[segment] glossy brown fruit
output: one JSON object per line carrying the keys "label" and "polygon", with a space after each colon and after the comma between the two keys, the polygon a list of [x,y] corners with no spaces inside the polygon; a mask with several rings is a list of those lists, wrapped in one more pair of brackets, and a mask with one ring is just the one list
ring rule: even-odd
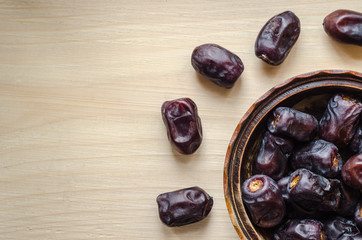
{"label": "glossy brown fruit", "polygon": [[259,33],[256,40],[255,47],[255,55],[267,63],[271,65],[279,65],[284,61],[297,40],[299,36],[300,32],[300,23],[299,19],[292,11],[286,11],[271,18],[264,26]]}
{"label": "glossy brown fruit", "polygon": [[241,60],[237,55],[222,47],[216,44],[204,44],[199,46],[194,49],[191,58],[191,63],[194,69],[201,75],[218,85],[225,88],[231,88],[244,70],[244,66]]}
{"label": "glossy brown fruit", "polygon": [[182,98],[164,102],[161,108],[162,115],[163,121],[166,127],[167,131],[168,138],[172,146],[179,152],[183,154],[191,154],[197,150],[201,143],[202,139],[202,127],[200,118],[198,115],[197,107],[195,103],[189,98]]}
{"label": "glossy brown fruit", "polygon": [[209,195],[204,190],[199,187],[191,187],[161,194],[156,199],[158,205],[159,215],[162,222],[168,226],[172,227],[177,226],[181,226],[199,221],[203,219],[208,215],[212,208],[213,204],[213,198]]}
{"label": "glossy brown fruit", "polygon": [[325,17],[323,24],[325,32],[333,39],[340,42],[344,43],[357,45],[362,46],[362,13],[354,11],[348,10],[340,9],[331,13]]}
{"label": "glossy brown fruit", "polygon": [[362,188],[362,153],[355,155],[348,159],[346,163],[343,165],[342,172],[342,176],[345,184],[353,188],[361,190]]}
{"label": "glossy brown fruit", "polygon": [[308,219],[298,220],[294,219],[289,221],[285,224],[280,227],[276,232],[274,236],[274,240],[324,240],[326,239],[324,233],[324,227],[322,223],[316,220]]}

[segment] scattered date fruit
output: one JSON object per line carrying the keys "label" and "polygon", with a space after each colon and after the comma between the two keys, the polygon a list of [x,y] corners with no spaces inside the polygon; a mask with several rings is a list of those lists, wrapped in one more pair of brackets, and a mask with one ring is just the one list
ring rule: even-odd
{"label": "scattered date fruit", "polygon": [[158,205],[159,215],[160,218],[163,223],[170,227],[181,226],[189,224],[200,221],[206,217],[212,209],[213,203],[213,198],[205,191],[201,188],[196,186],[195,187],[187,188],[165,193],[159,195],[156,200]]}
{"label": "scattered date fruit", "polygon": [[255,55],[267,63],[271,65],[280,65],[286,58],[292,48],[296,42],[299,36],[300,32],[300,23],[299,19],[292,11],[286,11],[273,17],[269,20],[267,22],[258,34],[255,45]]}
{"label": "scattered date fruit", "polygon": [[163,121],[166,127],[167,131],[168,138],[172,146],[179,152],[183,154],[191,154],[195,152],[199,147],[202,141],[202,127],[200,117],[199,117],[196,104],[189,98],[182,98],[164,102],[161,108],[162,115]]}
{"label": "scattered date fruit", "polygon": [[199,46],[194,49],[191,58],[191,63],[194,69],[201,75],[205,77],[216,84],[227,89],[232,88],[236,81],[240,76],[244,69],[243,63],[239,57],[235,54],[224,48],[216,44],[204,44]]}
{"label": "scattered date fruit", "polygon": [[348,10],[340,9],[331,13],[325,17],[323,24],[325,32],[333,39],[340,42],[344,43],[357,45],[362,46],[362,13],[354,11]]}
{"label": "scattered date fruit", "polygon": [[271,178],[265,175],[258,174],[260,175],[255,175],[244,182],[241,189],[244,203],[250,213],[252,222],[256,225],[260,227],[268,228],[273,227],[277,225],[281,222],[284,217],[285,213],[285,204],[283,200],[281,192],[278,187],[277,183]]}

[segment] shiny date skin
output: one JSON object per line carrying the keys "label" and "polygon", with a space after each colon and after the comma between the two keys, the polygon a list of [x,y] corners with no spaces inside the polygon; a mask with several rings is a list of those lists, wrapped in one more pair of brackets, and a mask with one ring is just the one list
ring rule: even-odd
{"label": "shiny date skin", "polygon": [[213,198],[205,191],[201,188],[196,186],[195,187],[187,188],[165,193],[159,195],[156,200],[158,205],[159,216],[162,222],[166,225],[170,227],[181,226],[189,224],[200,221],[206,217],[212,209],[213,203]]}
{"label": "shiny date skin", "polygon": [[194,49],[191,58],[191,63],[194,69],[201,75],[205,77],[214,83],[220,86],[228,89],[233,87],[233,86],[244,70],[244,66],[242,61],[237,55],[222,47],[216,44],[204,44],[199,46]]}
{"label": "shiny date skin", "polygon": [[294,171],[290,176],[288,186],[288,190],[290,199],[304,209],[311,211],[335,211],[339,205],[340,197],[340,181],[335,179],[328,179],[320,175],[314,173],[306,169],[301,169]]}
{"label": "shiny date skin", "polygon": [[276,182],[271,178],[265,175],[255,175],[243,182],[241,187],[243,201],[250,214],[252,222],[256,225],[260,227],[268,228],[273,227],[279,224],[283,219],[285,215],[285,204],[282,197],[281,193]]}
{"label": "shiny date skin", "polygon": [[319,134],[321,138],[325,140],[333,143],[340,149],[341,149],[348,145],[352,138],[357,128],[359,122],[359,118],[362,111],[362,103],[356,98],[352,96],[348,96],[340,93],[333,96],[329,101],[326,109],[319,123]]}
{"label": "shiny date skin", "polygon": [[189,98],[182,98],[164,102],[161,108],[162,115],[163,121],[166,127],[167,131],[168,138],[172,146],[179,152],[183,154],[191,154],[195,152],[199,147],[202,141],[202,127],[200,118],[198,115],[197,107],[195,103]]}
{"label": "shiny date skin", "polygon": [[348,10],[340,9],[331,13],[325,17],[323,24],[325,32],[333,39],[339,42],[361,46],[362,46],[362,13],[354,11]]}
{"label": "shiny date skin", "polygon": [[341,194],[340,201],[338,208],[337,207],[336,213],[342,216],[349,217],[353,217],[354,215],[356,206],[360,197],[360,191],[356,189],[354,189],[348,186],[342,181],[341,183],[340,190]]}
{"label": "shiny date skin", "polygon": [[286,107],[277,107],[273,112],[272,116],[268,119],[267,126],[268,129],[271,133],[284,136],[290,137],[298,141],[304,142],[312,140],[315,136],[318,131],[318,123],[317,119],[313,116],[309,114],[290,108]]}
{"label": "shiny date skin", "polygon": [[355,189],[357,189],[362,190],[362,153],[353,156],[347,160],[343,166],[342,171],[342,177],[345,184]]}
{"label": "shiny date skin", "polygon": [[267,22],[258,34],[255,45],[255,55],[267,63],[274,66],[279,65],[284,61],[292,48],[296,42],[299,36],[300,32],[300,23],[299,19],[292,11],[286,11],[273,17],[269,20]]}
{"label": "shiny date skin", "polygon": [[352,237],[357,235],[361,233],[360,232],[355,223],[353,220],[338,216],[336,217],[331,218],[324,222],[324,228],[327,239],[337,239],[343,237],[352,236]]}
{"label": "shiny date skin", "polygon": [[304,168],[328,178],[333,178],[340,174],[342,167],[342,158],[339,153],[338,148],[333,144],[322,139],[318,139],[311,142],[294,153],[291,159],[291,164],[293,169]]}
{"label": "shiny date skin", "polygon": [[270,132],[266,132],[264,136],[258,153],[256,157],[253,162],[253,174],[263,174],[267,175],[275,180],[277,180],[284,176],[287,168],[288,158],[292,151],[294,146],[293,142],[289,139],[277,136],[272,135]]}
{"label": "shiny date skin", "polygon": [[318,240],[323,240],[327,239],[325,236],[324,232],[324,228],[323,224],[319,221],[310,219],[296,220],[298,219],[292,219],[280,227],[278,229],[274,235],[274,240],[311,240],[309,239]]}

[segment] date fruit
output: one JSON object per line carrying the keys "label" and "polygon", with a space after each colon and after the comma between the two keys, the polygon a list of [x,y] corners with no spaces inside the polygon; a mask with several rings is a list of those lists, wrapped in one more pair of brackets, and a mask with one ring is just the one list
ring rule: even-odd
{"label": "date fruit", "polygon": [[271,178],[265,175],[255,175],[243,182],[241,192],[242,190],[242,198],[246,207],[249,211],[251,218],[252,222],[257,226],[266,228],[273,227],[277,225],[281,222],[284,217],[285,213],[285,204],[282,197],[281,193],[276,182]]}
{"label": "date fruit", "polygon": [[285,174],[287,166],[288,157],[291,153],[293,149],[293,142],[289,139],[277,136],[272,135],[270,132],[266,132],[264,136],[258,153],[256,157],[253,162],[253,174],[263,174],[267,175],[275,180],[279,179]]}
{"label": "date fruit", "polygon": [[201,143],[202,139],[202,127],[200,118],[198,115],[197,107],[195,103],[189,98],[182,98],[164,102],[161,108],[162,115],[163,121],[166,127],[167,131],[168,138],[172,146],[179,152],[183,154],[191,154],[195,152],[199,147]]}
{"label": "date fruit", "polygon": [[340,155],[337,147],[333,144],[322,139],[318,139],[311,142],[294,153],[291,159],[291,164],[293,169],[304,168],[328,178],[333,178],[337,176],[341,172],[342,166],[342,159]]}
{"label": "date fruit", "polygon": [[320,137],[325,140],[333,143],[340,149],[348,145],[352,138],[358,126],[359,120],[360,115],[362,111],[362,104],[357,98],[343,94],[335,94],[329,101],[326,109],[319,123],[320,131]]}
{"label": "date fruit", "polygon": [[157,201],[159,213],[160,218],[163,223],[170,227],[181,226],[189,224],[200,221],[206,217],[212,209],[213,203],[213,198],[209,195],[202,189],[196,186],[195,187],[187,188],[161,194],[157,197]]}
{"label": "date fruit", "polygon": [[341,194],[340,191],[340,181],[335,179],[328,179],[320,175],[314,173],[306,169],[301,168],[293,172],[290,176],[288,186],[288,190],[290,199],[304,209],[314,211],[312,210],[321,211],[335,211],[339,204]]}
{"label": "date fruit", "polygon": [[360,232],[356,225],[354,221],[338,216],[327,220],[324,224],[325,236],[326,234],[327,239],[337,239],[343,236],[347,237],[348,236],[354,236],[360,234]]}
{"label": "date fruit", "polygon": [[355,155],[348,159],[343,166],[342,171],[342,177],[345,184],[353,188],[357,189],[362,190],[362,153]]}
{"label": "date fruit", "polygon": [[310,239],[317,240],[325,240],[326,238],[324,232],[324,228],[323,224],[319,221],[310,219],[296,220],[298,219],[292,219],[283,225],[278,229],[274,235],[274,240],[312,240]]}
{"label": "date fruit", "polygon": [[240,76],[244,69],[244,66],[241,60],[237,55],[222,47],[216,44],[204,44],[194,48],[191,59],[191,63],[194,69],[201,75],[205,77],[216,84],[227,89],[232,88],[236,81]]}
{"label": "date fruit", "polygon": [[333,39],[340,42],[344,43],[357,45],[362,46],[362,13],[350,10],[340,9],[331,13],[325,17],[323,24],[325,32]]}
{"label": "date fruit", "polygon": [[300,23],[299,19],[292,11],[286,11],[271,18],[263,27],[259,33],[256,40],[255,47],[255,55],[267,63],[271,65],[280,65],[286,58],[292,48],[296,42],[299,36],[300,32]]}
{"label": "date fruit", "polygon": [[318,123],[317,119],[313,116],[309,114],[290,108],[286,107],[277,107],[273,112],[272,116],[268,120],[267,127],[270,132],[274,134],[290,137],[296,140],[304,142],[312,140],[315,136],[318,131]]}

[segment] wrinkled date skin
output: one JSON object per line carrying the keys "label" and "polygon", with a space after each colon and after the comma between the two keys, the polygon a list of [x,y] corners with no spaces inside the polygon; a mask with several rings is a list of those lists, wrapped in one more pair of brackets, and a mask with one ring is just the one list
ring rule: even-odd
{"label": "wrinkled date skin", "polygon": [[355,155],[348,159],[343,166],[342,171],[342,177],[344,181],[345,184],[353,188],[357,189],[362,190],[362,153]]}
{"label": "wrinkled date skin", "polygon": [[339,205],[336,211],[337,214],[347,217],[352,217],[354,214],[356,206],[360,197],[360,191],[356,189],[354,189],[348,186],[344,183],[342,181],[340,189],[341,195],[341,196]]}
{"label": "wrinkled date skin", "polygon": [[341,94],[335,94],[329,101],[326,109],[319,123],[320,131],[320,137],[325,140],[333,143],[340,149],[348,145],[352,138],[358,126],[359,121],[359,117],[362,111],[362,104],[359,100],[354,97]]}
{"label": "wrinkled date skin", "polygon": [[342,159],[340,155],[337,147],[333,144],[322,139],[318,139],[311,142],[294,153],[291,159],[291,164],[293,169],[304,168],[328,178],[333,178],[337,176],[341,172],[342,166]]}
{"label": "wrinkled date skin", "polygon": [[285,204],[282,197],[281,193],[276,182],[271,178],[265,175],[255,175],[245,181],[242,185],[242,198],[246,207],[249,211],[251,218],[252,222],[257,226],[266,228],[273,227],[280,223],[284,217],[285,213]]}
{"label": "wrinkled date skin", "polygon": [[267,175],[275,180],[279,180],[285,174],[287,166],[288,157],[291,153],[293,149],[293,142],[289,139],[272,135],[270,132],[266,132],[263,139],[258,153],[256,157],[253,162],[253,174],[263,174]]}
{"label": "wrinkled date skin", "polygon": [[294,109],[286,107],[277,107],[273,112],[272,116],[268,120],[267,127],[270,132],[274,134],[290,137],[298,141],[306,142],[312,140],[318,131],[318,122],[316,118],[310,114],[304,113]]}
{"label": "wrinkled date skin", "polygon": [[362,153],[362,120],[360,117],[360,122],[359,126],[356,131],[349,145],[349,149],[354,153]]}
{"label": "wrinkled date skin", "polygon": [[201,144],[202,140],[202,129],[200,117],[198,115],[197,107],[195,103],[189,98],[181,98],[176,100],[168,101],[164,102],[161,108],[162,115],[163,121],[166,127],[169,141],[177,151],[183,154],[191,154],[195,152]]}
{"label": "wrinkled date skin", "polygon": [[325,211],[335,211],[339,205],[340,197],[340,181],[335,179],[328,179],[320,175],[314,173],[306,169],[302,169],[295,170],[290,176],[288,186],[288,190],[290,199],[304,209],[308,210]]}
{"label": "wrinkled date skin", "polygon": [[294,219],[289,221],[278,229],[274,235],[274,240],[312,240],[310,239],[317,240],[326,240],[323,228],[324,227],[322,223],[316,220],[309,219],[305,219],[301,220]]}
{"label": "wrinkled date skin", "polygon": [[335,240],[362,240],[362,235],[361,233],[353,236],[347,235],[343,235],[337,239]]}
{"label": "wrinkled date skin", "polygon": [[354,236],[359,234],[360,232],[356,225],[352,220],[337,216],[338,217],[331,218],[324,222],[324,228],[327,239],[337,239],[343,236],[343,235],[348,236]]}
{"label": "wrinkled date skin", "polygon": [[241,60],[237,55],[222,47],[216,44],[204,44],[195,48],[192,54],[191,59],[191,63],[194,69],[201,75],[205,77],[216,84],[227,89],[232,88],[236,81],[240,76],[244,69],[244,66]]}
{"label": "wrinkled date skin", "polygon": [[267,63],[271,65],[280,65],[286,58],[292,48],[296,42],[299,36],[300,32],[300,22],[298,17],[291,11],[287,11],[282,13],[271,18],[264,26],[261,30],[256,40],[255,47],[255,55]]}
{"label": "wrinkled date skin", "polygon": [[206,217],[212,209],[213,203],[213,198],[209,195],[202,189],[199,187],[190,187],[192,188],[187,188],[161,194],[157,197],[157,201],[159,212],[159,217],[163,223],[170,227],[181,226],[189,224],[200,221]]}
{"label": "wrinkled date skin", "polygon": [[344,43],[357,45],[362,47],[362,13],[356,12],[357,11],[346,10],[341,9],[333,12],[326,16],[323,23],[324,29],[327,34],[333,39],[340,42]]}

